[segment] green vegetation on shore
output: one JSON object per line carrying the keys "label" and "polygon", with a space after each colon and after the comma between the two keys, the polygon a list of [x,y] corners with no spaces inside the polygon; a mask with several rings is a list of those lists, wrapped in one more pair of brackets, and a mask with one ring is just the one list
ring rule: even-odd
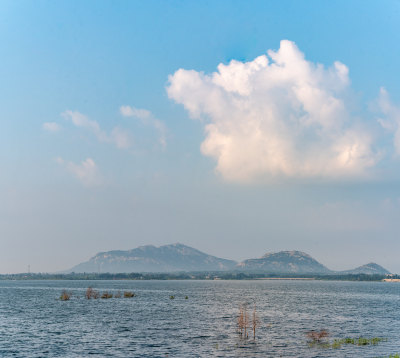
{"label": "green vegetation on shore", "polygon": [[[331,280],[350,281],[381,281],[388,276],[384,275],[352,274],[343,274],[311,275],[303,274],[299,275],[293,274],[276,274],[254,273],[248,273],[233,271],[228,272],[225,271],[221,272],[187,272],[165,273],[74,273],[62,274],[38,273],[5,274],[0,275],[0,280],[211,280],[215,279],[232,280],[272,279],[276,279],[280,278],[287,279],[297,279]],[[400,278],[400,275],[392,275],[391,278]]]}

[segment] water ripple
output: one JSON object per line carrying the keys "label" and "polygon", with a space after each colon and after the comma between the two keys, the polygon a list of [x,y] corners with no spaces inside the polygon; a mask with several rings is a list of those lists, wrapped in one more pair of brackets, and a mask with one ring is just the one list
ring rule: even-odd
{"label": "water ripple", "polygon": [[[375,357],[400,352],[400,314],[398,308],[400,300],[400,285],[383,283],[362,282],[274,281],[60,281],[0,281],[0,357],[81,357],[85,356],[102,357],[253,357]],[[386,336],[387,341],[375,346],[362,347],[347,345],[339,349],[309,348],[304,334],[311,329],[328,329],[332,338]],[[256,304],[260,323],[256,339],[242,340],[236,332],[236,318],[240,303]],[[87,286],[113,293],[128,290],[136,292],[137,297],[90,300],[83,299]],[[57,299],[64,288],[72,293],[71,300],[62,302]]]}

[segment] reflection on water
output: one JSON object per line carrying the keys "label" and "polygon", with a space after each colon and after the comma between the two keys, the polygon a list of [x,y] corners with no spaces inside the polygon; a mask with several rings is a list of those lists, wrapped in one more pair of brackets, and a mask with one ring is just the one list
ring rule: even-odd
{"label": "reflection on water", "polygon": [[[378,357],[400,352],[400,284],[374,282],[266,281],[0,281],[0,357],[115,357],[346,357]],[[331,339],[349,337],[384,337],[388,339],[375,346],[363,346],[345,345],[338,349],[315,346],[311,348],[307,345],[306,332],[313,330],[328,329]],[[257,312],[260,322],[256,339],[243,340],[237,333],[236,325],[239,305],[246,302],[251,305],[257,303]],[[135,292],[138,296],[131,298],[115,298],[104,300],[87,300],[83,297],[88,286],[113,293],[128,290]],[[64,288],[72,293],[71,300],[63,302],[57,299]]]}

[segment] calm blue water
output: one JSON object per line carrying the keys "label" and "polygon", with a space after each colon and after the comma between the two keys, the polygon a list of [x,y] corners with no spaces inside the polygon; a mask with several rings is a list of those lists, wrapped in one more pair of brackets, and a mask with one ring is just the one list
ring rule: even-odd
{"label": "calm blue water", "polygon": [[[0,281],[0,357],[134,357],[376,357],[387,356],[392,353],[400,353],[400,284],[391,283],[295,281]],[[304,333],[312,329],[328,329],[331,338],[380,336],[389,339],[376,346],[344,346],[340,349],[310,348]],[[236,332],[236,321],[239,303],[256,304],[260,323],[255,341],[241,339]],[[85,300],[84,294],[88,285],[101,291],[133,290],[137,295],[134,299],[116,298],[105,300]],[[57,300],[63,288],[71,291],[73,296],[69,302]],[[175,295],[175,300],[170,300],[169,295]]]}

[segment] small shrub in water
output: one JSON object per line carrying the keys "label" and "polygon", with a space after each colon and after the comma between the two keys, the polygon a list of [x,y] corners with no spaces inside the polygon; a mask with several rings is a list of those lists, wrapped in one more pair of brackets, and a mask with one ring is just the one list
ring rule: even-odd
{"label": "small shrub in water", "polygon": [[185,296],[186,301],[188,298],[188,296]]}
{"label": "small shrub in water", "polygon": [[106,291],[101,295],[102,300],[103,299],[108,299],[113,297],[113,294],[110,293]]}
{"label": "small shrub in water", "polygon": [[125,291],[124,293],[124,297],[127,298],[131,298],[136,296],[135,293],[134,293],[130,291]]}
{"label": "small shrub in water", "polygon": [[91,299],[93,294],[93,290],[94,291],[91,287],[88,287],[85,293],[85,298],[87,299]]}
{"label": "small shrub in water", "polygon": [[323,330],[319,331],[310,331],[306,333],[307,337],[313,342],[321,342],[321,341],[329,336],[329,334],[327,330]]}
{"label": "small shrub in water", "polygon": [[172,295],[171,294],[170,299],[175,299],[175,297],[176,296]]}
{"label": "small shrub in water", "polygon": [[63,290],[60,297],[60,300],[65,301],[70,300],[71,294],[65,290]]}
{"label": "small shrub in water", "polygon": [[85,295],[86,299],[92,299],[90,298],[97,299],[98,299],[100,295],[99,292],[90,287],[86,290],[86,291]]}

